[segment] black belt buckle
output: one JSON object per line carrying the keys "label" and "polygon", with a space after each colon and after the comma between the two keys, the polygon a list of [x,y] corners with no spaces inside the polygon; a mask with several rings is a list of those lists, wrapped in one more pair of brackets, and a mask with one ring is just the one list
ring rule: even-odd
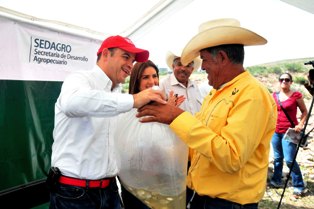
{"label": "black belt buckle", "polygon": [[56,167],[51,167],[49,170],[48,176],[46,180],[46,184],[49,190],[51,191],[55,191],[57,185],[60,177],[61,175],[61,171]]}

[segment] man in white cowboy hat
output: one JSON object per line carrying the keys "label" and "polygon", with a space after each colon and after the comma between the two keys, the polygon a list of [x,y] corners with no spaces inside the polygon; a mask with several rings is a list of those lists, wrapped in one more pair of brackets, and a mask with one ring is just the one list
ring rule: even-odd
{"label": "man in white cowboy hat", "polygon": [[276,105],[267,88],[243,68],[244,56],[244,46],[265,44],[267,41],[259,35],[240,26],[239,20],[231,19],[219,19],[201,24],[199,33],[192,38],[185,47],[181,56],[182,64],[187,64],[196,57],[200,55],[202,62],[202,68],[208,75],[208,82],[214,88],[204,100],[201,109],[195,116],[175,106],[154,104],[145,106],[139,110],[138,117],[149,116],[141,119],[142,122],[156,121],[170,125],[171,129],[194,151],[188,175],[188,186],[196,192],[189,208],[194,209],[204,208],[211,209],[222,208],[226,209],[237,208],[258,209],[258,203],[263,197],[266,187],[268,164],[268,157],[270,149],[270,141],[275,129],[277,114]]}
{"label": "man in white cowboy hat", "polygon": [[190,62],[186,65],[182,65],[180,57],[181,52],[175,54],[169,51],[166,55],[166,62],[169,68],[173,70],[173,73],[172,73],[161,80],[159,86],[164,91],[166,95],[170,95],[170,91],[173,91],[174,95],[179,95],[185,98],[183,102],[179,106],[180,108],[193,114],[199,111],[202,103],[203,98],[197,83],[191,80],[190,77],[194,70],[198,69],[201,64],[201,60],[197,57]]}

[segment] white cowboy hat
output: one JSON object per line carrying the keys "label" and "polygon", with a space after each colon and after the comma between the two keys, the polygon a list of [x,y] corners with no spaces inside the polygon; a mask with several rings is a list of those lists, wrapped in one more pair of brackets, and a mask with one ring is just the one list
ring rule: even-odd
{"label": "white cowboy hat", "polygon": [[192,38],[187,44],[183,50],[181,56],[181,60],[182,64],[187,64],[192,60],[199,55],[200,50],[211,47],[228,44],[241,44],[245,46],[254,45],[259,45],[266,44],[267,40],[261,36],[245,28],[240,27],[240,23],[238,20],[230,18],[226,18],[222,19],[218,19],[210,21],[204,23],[199,26],[199,33]]}
{"label": "white cowboy hat", "polygon": [[[173,70],[173,62],[176,58],[180,58],[180,53],[178,53],[174,54],[173,52],[169,51],[168,51],[166,55],[166,62],[169,68]],[[194,63],[194,70],[196,70],[200,68],[201,64],[201,59],[198,57],[196,57],[193,59]],[[188,64],[191,62],[187,63]]]}

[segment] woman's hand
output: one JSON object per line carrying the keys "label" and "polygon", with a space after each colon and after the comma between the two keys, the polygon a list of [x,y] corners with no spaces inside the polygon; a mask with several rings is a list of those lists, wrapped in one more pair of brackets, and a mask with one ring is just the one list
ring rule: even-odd
{"label": "woman's hand", "polygon": [[301,124],[299,124],[295,126],[294,130],[297,132],[301,132],[303,128],[303,125]]}

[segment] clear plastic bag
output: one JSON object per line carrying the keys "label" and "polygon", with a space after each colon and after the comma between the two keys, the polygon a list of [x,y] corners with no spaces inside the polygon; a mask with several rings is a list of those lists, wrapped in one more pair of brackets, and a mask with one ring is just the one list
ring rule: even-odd
{"label": "clear plastic bag", "polygon": [[138,110],[134,109],[129,112],[119,115],[118,126],[115,143],[120,157],[120,168],[119,177],[120,181],[126,189],[151,208],[162,209],[184,209],[186,202],[186,180],[187,168],[188,148],[171,130],[168,125],[154,122],[148,123],[141,123],[135,116]]}

